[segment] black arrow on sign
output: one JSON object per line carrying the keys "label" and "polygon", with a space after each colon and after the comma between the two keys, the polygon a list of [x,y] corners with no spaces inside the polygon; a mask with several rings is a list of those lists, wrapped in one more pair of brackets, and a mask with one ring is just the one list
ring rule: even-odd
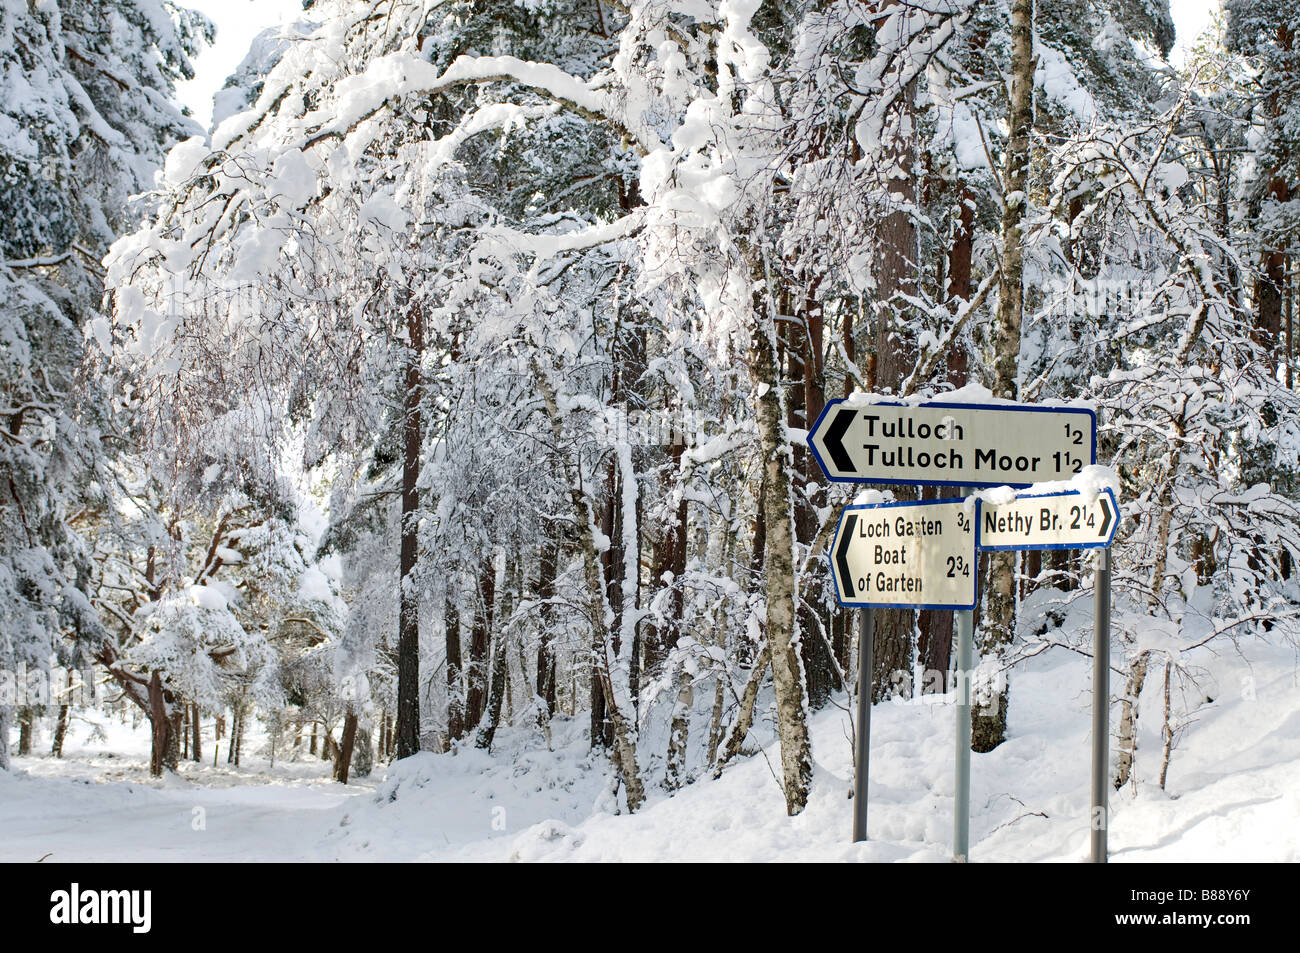
{"label": "black arrow on sign", "polygon": [[1102,494],[1100,500],[1101,506],[1103,510],[1104,518],[1100,530],[1100,537],[1104,539],[1107,535],[1107,530],[1111,524],[1112,518],[1111,510],[1107,502],[1108,498],[1106,494]]}
{"label": "black arrow on sign", "polygon": [[844,435],[856,416],[856,411],[851,409],[840,409],[828,428],[824,437],[823,442],[836,467],[841,471],[856,472],[856,468],[853,464],[852,459],[843,446]]}
{"label": "black arrow on sign", "polygon": [[835,555],[836,565],[845,590],[848,597],[854,597],[854,586],[847,560],[847,551],[851,543],[852,536],[857,520],[856,514],[848,514],[845,521],[843,534]]}

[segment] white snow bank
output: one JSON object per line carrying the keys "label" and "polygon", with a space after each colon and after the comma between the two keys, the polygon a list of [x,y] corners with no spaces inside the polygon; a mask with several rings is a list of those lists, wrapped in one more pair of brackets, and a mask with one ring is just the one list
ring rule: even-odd
{"label": "white snow bank", "polygon": [[[953,791],[953,714],[950,696],[930,696],[918,703],[884,703],[873,709],[868,843],[850,844],[852,763],[848,715],[833,706],[814,715],[811,725],[816,775],[808,808],[790,819],[774,772],[780,757],[765,714],[755,728],[765,754],[740,758],[715,782],[696,760],[696,780],[671,798],[661,788],[660,739],[642,735],[650,802],[636,815],[620,814],[608,761],[587,751],[583,718],[555,720],[551,751],[531,729],[502,730],[492,755],[469,747],[454,754],[423,754],[392,767],[384,780],[343,788],[317,777],[261,775],[259,784],[220,789],[195,782],[213,768],[164,782],[142,782],[148,727],[142,725],[129,781],[100,767],[86,769],[86,749],[74,747],[67,761],[18,757],[16,775],[0,776],[0,860],[32,860],[51,850],[59,860],[114,859],[620,861],[624,860],[947,861],[951,850]],[[1249,665],[1232,651],[1197,650],[1198,685],[1180,687],[1191,713],[1175,749],[1166,792],[1158,787],[1161,692],[1149,685],[1141,707],[1137,785],[1111,795],[1111,861],[1298,861],[1300,853],[1300,703],[1292,652],[1252,641]],[[1008,741],[991,753],[972,755],[972,862],[1084,861],[1088,856],[1090,660],[1070,652],[1047,652],[1015,670]],[[207,809],[207,836],[190,828],[194,806]],[[712,692],[697,692],[706,708]]]}

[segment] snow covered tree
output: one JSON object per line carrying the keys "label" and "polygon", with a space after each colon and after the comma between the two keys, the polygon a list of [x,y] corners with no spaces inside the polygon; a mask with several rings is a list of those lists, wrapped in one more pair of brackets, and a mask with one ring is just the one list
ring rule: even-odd
{"label": "snow covered tree", "polygon": [[[96,377],[82,373],[84,335],[98,326],[103,273],[99,263],[110,242],[134,221],[129,197],[145,188],[168,146],[194,127],[170,102],[175,80],[193,75],[188,58],[212,31],[203,17],[155,0],[109,0],[106,4],[68,0],[37,4],[6,3],[0,10],[0,213],[5,221],[0,253],[0,475],[0,667],[44,671],[56,649],[65,663],[86,664],[100,630],[89,600],[90,553],[78,522],[80,513],[105,505],[112,491],[101,464],[120,436]],[[0,767],[7,739],[10,710],[0,701]]]}

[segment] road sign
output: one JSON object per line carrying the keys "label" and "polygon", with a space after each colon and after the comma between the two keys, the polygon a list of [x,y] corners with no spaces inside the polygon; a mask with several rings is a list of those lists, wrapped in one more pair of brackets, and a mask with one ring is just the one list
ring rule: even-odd
{"label": "road sign", "polygon": [[832,569],[838,601],[845,607],[918,608],[973,608],[976,602],[976,555],[979,532],[979,502],[955,499],[846,506],[832,545]]}
{"label": "road sign", "polygon": [[984,550],[1072,549],[1104,548],[1111,546],[1119,520],[1119,511],[1113,491],[1105,489],[1091,503],[1076,490],[1017,497],[1013,502],[995,505],[983,500],[981,508],[979,549]]}
{"label": "road sign", "polygon": [[1083,408],[1004,404],[927,403],[923,404],[855,403],[842,399],[829,401],[809,434],[809,446],[826,476],[832,481],[981,487],[1030,485],[1040,482],[1069,479],[1096,461],[1095,413]]}

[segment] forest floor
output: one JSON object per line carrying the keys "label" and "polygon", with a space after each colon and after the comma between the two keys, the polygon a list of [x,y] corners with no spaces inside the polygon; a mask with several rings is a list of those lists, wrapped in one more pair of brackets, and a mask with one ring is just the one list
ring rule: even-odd
{"label": "forest floor", "polygon": [[[930,696],[924,702],[879,704],[873,711],[868,843],[851,845],[851,725],[847,712],[833,705],[814,716],[812,727],[816,772],[810,804],[800,816],[788,819],[773,772],[780,764],[770,725],[756,726],[765,751],[736,761],[717,781],[696,764],[697,780],[672,797],[661,789],[662,762],[647,758],[650,801],[637,815],[619,814],[608,762],[588,752],[581,722],[557,717],[550,744],[526,731],[502,731],[495,750],[420,755],[342,787],[329,779],[329,764],[313,759],[270,762],[255,736],[240,770],[220,763],[184,763],[179,774],[158,781],[147,778],[148,726],[75,721],[62,761],[43,756],[16,758],[14,773],[0,776],[0,861],[517,860],[761,860],[946,861],[951,851],[954,715],[951,697]],[[1111,861],[1298,861],[1300,853],[1300,670],[1293,649],[1253,644],[1251,665],[1234,653],[1201,653],[1193,717],[1178,734],[1165,792],[1159,788],[1162,673],[1153,672],[1144,693],[1136,784],[1112,795]],[[1084,861],[1088,850],[1090,659],[1055,649],[1016,669],[1009,739],[996,750],[972,758],[971,861]],[[691,731],[696,739],[708,730],[703,704]]]}

